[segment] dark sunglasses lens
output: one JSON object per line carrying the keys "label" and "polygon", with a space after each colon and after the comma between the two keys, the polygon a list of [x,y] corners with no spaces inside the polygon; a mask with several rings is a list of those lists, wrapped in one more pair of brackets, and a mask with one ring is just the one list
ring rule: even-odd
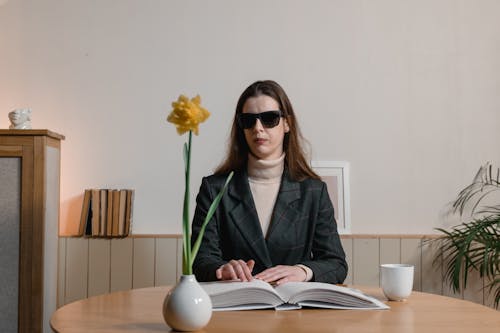
{"label": "dark sunglasses lens", "polygon": [[242,113],[244,114],[239,114],[238,118],[240,126],[244,129],[248,129],[252,128],[255,125],[257,117],[255,114]]}
{"label": "dark sunglasses lens", "polygon": [[268,112],[264,112],[260,114],[260,118],[262,123],[264,127],[271,128],[276,126],[279,124],[280,116],[279,112],[275,111],[272,111]]}

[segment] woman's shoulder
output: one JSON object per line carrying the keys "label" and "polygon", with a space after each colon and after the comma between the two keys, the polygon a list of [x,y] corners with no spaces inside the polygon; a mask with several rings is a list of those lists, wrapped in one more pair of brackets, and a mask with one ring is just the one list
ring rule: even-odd
{"label": "woman's shoulder", "polygon": [[314,190],[319,191],[323,190],[326,186],[326,183],[320,179],[312,178],[307,178],[299,182],[302,188],[308,190]]}
{"label": "woman's shoulder", "polygon": [[325,182],[319,178],[307,176],[305,176],[301,179],[294,179],[290,173],[286,168],[284,174],[284,179],[285,179],[293,183],[293,182],[298,183],[300,187],[305,188],[316,188],[320,189],[326,186]]}
{"label": "woman's shoulder", "polygon": [[229,175],[229,173],[222,173],[220,174],[218,173],[203,177],[202,182],[211,186],[223,186],[226,180]]}

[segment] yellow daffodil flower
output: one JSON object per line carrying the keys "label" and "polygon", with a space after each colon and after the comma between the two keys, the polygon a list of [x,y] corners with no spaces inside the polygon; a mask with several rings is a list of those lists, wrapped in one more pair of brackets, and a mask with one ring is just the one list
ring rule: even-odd
{"label": "yellow daffodil flower", "polygon": [[180,95],[177,101],[173,102],[172,105],[173,109],[169,115],[166,121],[173,123],[176,127],[178,134],[181,135],[191,130],[197,136],[199,132],[198,125],[206,120],[211,115],[206,109],[201,106],[201,98],[198,94],[195,98],[190,99],[184,95]]}

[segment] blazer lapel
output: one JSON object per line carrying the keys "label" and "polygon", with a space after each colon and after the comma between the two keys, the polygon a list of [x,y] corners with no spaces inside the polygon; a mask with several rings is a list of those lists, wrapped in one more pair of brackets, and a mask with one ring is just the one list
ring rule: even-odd
{"label": "blazer lapel", "polygon": [[300,187],[299,183],[289,179],[287,171],[285,169],[282,181],[274,209],[270,227],[267,238],[270,239],[275,235],[281,233],[284,227],[286,229],[290,227],[290,221],[294,221],[300,215],[294,207],[290,207],[292,203],[301,198]]}
{"label": "blazer lapel", "polygon": [[255,260],[260,260],[263,265],[267,267],[272,265],[260,224],[248,181],[247,172],[242,172],[237,174],[236,174],[229,186],[228,193],[237,204],[235,206],[229,213],[230,218],[235,226],[237,227],[244,238],[245,238],[255,255]]}

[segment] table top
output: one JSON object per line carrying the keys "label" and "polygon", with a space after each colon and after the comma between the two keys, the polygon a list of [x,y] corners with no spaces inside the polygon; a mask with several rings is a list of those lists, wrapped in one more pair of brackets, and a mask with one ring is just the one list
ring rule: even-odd
{"label": "table top", "polygon": [[[388,310],[348,310],[306,309],[287,311],[264,310],[248,311],[214,312],[209,323],[201,332],[320,332],[382,332],[386,333],[397,332],[428,333],[439,329],[440,333],[480,332],[485,333],[491,332],[500,333],[500,311],[467,301],[427,293],[413,292],[406,302],[388,302],[379,288],[366,288],[354,286],[362,291],[387,303],[392,308]],[[156,287],[152,288],[136,289],[97,296],[71,303],[59,308],[53,315],[50,323],[55,332],[65,333],[84,332],[166,332],[170,330],[164,322],[162,315],[162,302],[170,287]]]}

